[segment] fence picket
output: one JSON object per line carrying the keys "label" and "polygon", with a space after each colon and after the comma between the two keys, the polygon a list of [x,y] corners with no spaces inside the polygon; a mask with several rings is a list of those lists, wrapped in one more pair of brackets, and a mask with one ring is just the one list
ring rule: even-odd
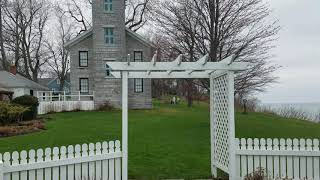
{"label": "fence picket", "polygon": [[[275,156],[273,157],[274,171],[274,176],[275,178],[279,178],[281,176],[280,173],[280,160],[279,156]],[[279,151],[279,141],[276,137],[274,140],[273,138],[273,150],[275,151]]]}
{"label": "fence picket", "polygon": [[[239,168],[238,167],[236,173],[238,177],[241,177],[241,157],[240,156],[236,156],[236,161],[237,165]],[[240,150],[240,141],[237,137],[235,141],[236,149],[239,150]]]}
{"label": "fence picket", "polygon": [[[45,151],[45,162],[47,162],[51,161],[51,148],[46,148]],[[45,168],[45,180],[51,180],[52,174],[51,168]]]}
{"label": "fence picket", "polygon": [[[261,157],[260,155],[260,157],[261,163],[260,161],[261,166],[260,167],[265,171],[267,171],[267,156],[262,155]],[[266,150],[266,141],[263,137],[261,140],[260,138],[260,150]]]}
{"label": "fence picket", "polygon": [[[115,175],[114,164],[114,159],[110,159],[109,162],[109,180],[115,180],[114,175]],[[114,141],[110,141],[109,144],[109,153],[113,153],[114,151]]]}
{"label": "fence picket", "polygon": [[[248,173],[247,164],[247,157],[246,155],[242,155],[241,157],[240,155],[241,161],[241,177],[245,177]],[[241,141],[241,149],[247,149],[246,144],[246,139],[242,138]]]}
{"label": "fence picket", "polygon": [[[320,179],[320,172],[319,174],[320,169],[319,167],[320,161],[319,157],[314,157],[313,162],[314,175],[314,179]],[[314,139],[313,142],[313,147],[314,145],[313,151],[317,151],[318,153],[319,149],[319,141],[318,139]]]}
{"label": "fence picket", "polygon": [[[67,167],[65,166],[60,166],[60,175],[59,173],[60,177],[60,180],[66,180],[67,178]],[[67,150],[65,146],[62,146],[60,149],[60,160],[65,160],[66,158],[66,152]]]}
{"label": "fence picket", "polygon": [[[70,180],[75,180],[75,166],[73,165],[68,165],[67,168],[67,179]],[[69,145],[68,147],[68,151],[67,158],[69,159],[73,159],[74,157],[74,149],[72,145]]]}
{"label": "fence picket", "polygon": [[[302,179],[306,179],[307,173],[306,161],[307,161],[306,157],[300,157],[300,178]],[[306,143],[304,139],[300,139],[300,151],[305,151],[306,149]]]}
{"label": "fence picket", "polygon": [[[75,180],[78,180],[82,178],[81,175],[81,164],[75,164],[74,167],[75,165],[74,169],[75,175]],[[75,158],[80,158],[81,156],[81,147],[80,145],[76,145],[75,148]]]}
{"label": "fence picket", "polygon": [[[115,180],[121,180],[121,160],[120,158],[116,158],[115,161]],[[121,152],[120,145],[121,147],[120,141],[116,140],[118,141],[115,141],[115,152]]]}
{"label": "fence picket", "polygon": [[[81,172],[82,172],[81,174],[81,178],[86,179],[88,179],[89,178],[88,173],[88,162],[84,162],[86,163],[82,163],[82,167]],[[87,144],[83,144],[82,147],[82,157],[87,157],[88,155],[88,146]]]}
{"label": "fence picket", "polygon": [[[248,163],[248,174],[249,174],[255,171],[254,166],[253,156],[252,155],[248,155],[247,157]],[[253,142],[251,138],[248,138],[247,141],[247,149],[249,150],[253,150]]]}
{"label": "fence picket", "polygon": [[[12,165],[15,166],[19,164],[19,153],[16,151],[12,153],[12,158],[11,156],[12,160]],[[19,180],[19,172],[13,172],[12,175],[12,180]]]}
{"label": "fence picket", "polygon": [[[291,156],[287,156],[287,177],[291,179],[293,178],[293,157]],[[287,146],[286,150],[288,151],[292,151],[292,141],[291,139],[287,139],[286,142]]]}
{"label": "fence picket", "polygon": [[[286,156],[280,156],[280,177],[282,178],[286,178],[287,176],[287,163]],[[280,151],[285,151],[286,149],[286,140],[284,139],[280,139]]]}
{"label": "fence picket", "polygon": [[[89,173],[89,179],[92,180],[90,179],[95,179],[95,162],[92,161],[88,163]],[[95,145],[92,143],[90,143],[89,146],[89,156],[93,157],[95,154]]]}
{"label": "fence picket", "polygon": [[[254,170],[256,170],[260,168],[261,168],[260,160],[260,156],[253,156],[254,164]],[[260,143],[258,138],[255,138],[253,142],[254,142],[253,145],[253,149],[256,150],[260,150]]]}
{"label": "fence picket", "polygon": [[[309,157],[305,158],[307,159],[307,167],[306,165],[307,173],[307,179],[313,179],[313,157]],[[306,150],[308,151],[312,151],[313,149],[312,145],[312,141],[311,139],[307,139],[306,144]]]}
{"label": "fence picket", "polygon": [[[102,163],[102,180],[108,180],[109,176],[109,161],[107,160],[103,160]],[[109,153],[108,148],[109,148],[108,146],[108,142],[103,142],[102,147],[102,154],[107,154]]]}
{"label": "fence picket", "polygon": [[[35,156],[36,154],[35,149],[34,151],[33,149],[29,151],[29,162],[27,163],[32,164],[34,164],[36,160],[35,161]],[[34,170],[29,170],[28,175],[28,179],[31,180],[36,178],[36,171]]]}
{"label": "fence picket", "polygon": [[[37,169],[37,175],[36,173],[37,180],[43,180],[44,176],[44,169]],[[37,162],[43,162],[43,151],[42,149],[38,149],[37,152]]]}
{"label": "fence picket", "polygon": [[[293,175],[294,173],[294,179],[300,179],[300,160],[298,156],[294,156],[293,160],[294,166]],[[295,151],[299,151],[299,141],[298,139],[294,139],[293,142],[293,150]]]}
{"label": "fence picket", "polygon": [[[53,153],[51,154],[53,154],[52,159],[54,161],[58,161],[59,159],[59,149],[58,147],[54,147],[53,149]],[[58,180],[59,178],[59,167],[53,167],[52,170],[52,179],[56,179]]]}
{"label": "fence picket", "polygon": [[[102,161],[96,161],[95,164],[95,179],[100,180],[102,180],[102,170],[101,172],[102,166]],[[96,154],[96,155],[100,155],[102,154],[101,149],[102,148],[101,143],[100,144],[99,142],[95,144]]]}
{"label": "fence picket", "polygon": [[[21,164],[23,165],[28,163],[27,159],[28,155],[27,151],[23,150],[25,151],[21,151],[20,154],[20,164]],[[28,178],[27,174],[29,173],[26,171],[21,171],[20,176],[20,180],[27,180]]]}
{"label": "fence picket", "polygon": [[[273,156],[267,156],[267,169],[268,177],[269,177],[273,178],[274,177],[273,166],[274,168],[273,163]],[[267,141],[267,149],[268,151],[272,151],[273,150],[272,143],[272,139],[268,138]]]}

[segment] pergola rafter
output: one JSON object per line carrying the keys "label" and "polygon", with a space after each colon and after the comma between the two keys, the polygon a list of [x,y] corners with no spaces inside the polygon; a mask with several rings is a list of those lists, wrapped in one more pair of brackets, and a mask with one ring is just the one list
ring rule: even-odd
{"label": "pergola rafter", "polygon": [[183,55],[179,55],[173,62],[157,62],[157,52],[150,62],[130,62],[130,56],[127,62],[107,62],[108,65],[114,78],[122,78],[122,154],[123,158],[122,163],[122,180],[128,180],[128,94],[128,79],[133,78],[161,79],[165,78],[181,79],[200,79],[205,78],[210,79],[210,114],[211,150],[211,166],[213,175],[217,175],[217,167],[230,174],[230,179],[234,179],[235,171],[235,164],[229,162],[235,162],[235,149],[234,140],[235,136],[234,117],[234,76],[235,72],[243,71],[247,69],[249,63],[235,62],[233,56],[227,58],[219,62],[209,62],[209,55],[204,56],[195,62],[182,62]]}
{"label": "pergola rafter", "polygon": [[235,71],[233,72],[242,71],[247,69],[248,63],[238,62],[233,62],[233,56],[229,57],[219,62],[208,62],[209,56],[210,55],[206,55],[195,62],[182,62],[183,55],[178,56],[177,59],[171,62],[156,62],[156,53],[151,61],[152,62],[107,62],[108,66],[112,69],[112,75],[116,78],[121,78],[121,71],[126,71],[130,72],[127,78],[173,78],[177,79],[182,78],[198,78],[196,79],[204,78],[208,78],[212,75],[218,75],[224,72],[229,71]]}

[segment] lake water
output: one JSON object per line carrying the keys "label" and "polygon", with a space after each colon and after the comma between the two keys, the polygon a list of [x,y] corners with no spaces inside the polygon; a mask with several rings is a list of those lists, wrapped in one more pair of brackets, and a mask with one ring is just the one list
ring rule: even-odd
{"label": "lake water", "polygon": [[308,115],[310,120],[315,120],[316,118],[318,122],[319,121],[318,117],[320,114],[320,103],[266,103],[262,105],[276,112],[280,110],[285,109],[292,108],[300,112],[303,112]]}

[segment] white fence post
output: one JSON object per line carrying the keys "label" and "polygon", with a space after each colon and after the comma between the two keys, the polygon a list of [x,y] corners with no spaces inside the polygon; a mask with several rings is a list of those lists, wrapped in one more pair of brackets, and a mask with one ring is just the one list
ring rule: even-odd
{"label": "white fence post", "polygon": [[66,101],[66,92],[64,90],[64,96],[63,100]]}
{"label": "white fence post", "polygon": [[79,99],[77,100],[81,101],[81,92],[79,90]]}
{"label": "white fence post", "polygon": [[122,164],[122,180],[128,180],[128,72],[126,71],[122,71],[122,144],[123,159]]}

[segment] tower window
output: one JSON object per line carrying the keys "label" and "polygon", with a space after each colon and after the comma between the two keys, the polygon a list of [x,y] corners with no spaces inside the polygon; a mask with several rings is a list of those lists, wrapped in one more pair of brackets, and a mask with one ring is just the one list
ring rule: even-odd
{"label": "tower window", "polygon": [[112,12],[113,10],[113,0],[104,0],[104,7],[106,12]]}
{"label": "tower window", "polygon": [[110,27],[106,28],[105,29],[105,43],[108,44],[114,44],[114,28],[108,28]]}

